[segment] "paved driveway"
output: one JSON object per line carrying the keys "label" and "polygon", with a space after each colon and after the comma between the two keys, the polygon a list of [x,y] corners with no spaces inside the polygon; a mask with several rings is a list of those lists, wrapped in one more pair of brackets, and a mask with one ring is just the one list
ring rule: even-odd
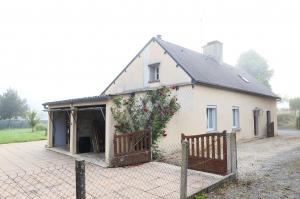
{"label": "paved driveway", "polygon": [[[75,158],[49,150],[45,149],[45,141],[37,141],[35,142],[29,142],[0,145],[0,198],[59,198],[76,198],[75,179]],[[181,177],[181,171],[180,167],[160,162],[152,162],[133,166],[114,168],[105,168],[86,161],[85,168],[85,180],[86,194],[87,198],[173,198],[179,198],[179,194]],[[223,176],[216,175],[192,170],[188,170],[188,195],[192,194],[207,186],[208,186],[221,179]],[[179,161],[181,157],[177,157]]]}
{"label": "paved driveway", "polygon": [[0,161],[1,159],[0,168],[0,176],[13,174],[25,172],[41,170],[41,169],[46,168],[53,166],[59,166],[63,164],[74,163],[74,158],[59,154],[59,153],[48,150],[45,149],[46,140],[41,141],[29,142],[6,144],[0,144]]}

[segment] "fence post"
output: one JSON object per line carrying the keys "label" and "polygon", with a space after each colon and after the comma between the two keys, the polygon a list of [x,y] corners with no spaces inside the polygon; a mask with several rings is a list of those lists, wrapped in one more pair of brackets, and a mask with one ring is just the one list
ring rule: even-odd
{"label": "fence post", "polygon": [[76,199],[84,199],[86,198],[85,185],[85,161],[83,160],[75,160],[75,164],[76,178]]}
{"label": "fence post", "polygon": [[187,197],[187,177],[188,159],[188,149],[189,143],[185,140],[183,140],[181,141],[182,145],[182,157],[181,174],[181,178],[180,195],[180,199],[186,199]]}
{"label": "fence post", "polygon": [[228,173],[235,173],[235,177],[237,180],[238,176],[237,159],[237,154],[236,137],[236,132],[232,131],[234,132],[228,133],[227,134],[227,161]]}

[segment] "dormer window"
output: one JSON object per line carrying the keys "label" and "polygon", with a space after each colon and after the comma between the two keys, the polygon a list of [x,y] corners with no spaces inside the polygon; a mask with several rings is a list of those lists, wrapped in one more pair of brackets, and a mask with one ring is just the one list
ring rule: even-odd
{"label": "dormer window", "polygon": [[149,77],[149,82],[153,82],[161,80],[160,79],[160,71],[159,67],[160,63],[156,63],[148,65],[149,67],[149,72],[150,70]]}

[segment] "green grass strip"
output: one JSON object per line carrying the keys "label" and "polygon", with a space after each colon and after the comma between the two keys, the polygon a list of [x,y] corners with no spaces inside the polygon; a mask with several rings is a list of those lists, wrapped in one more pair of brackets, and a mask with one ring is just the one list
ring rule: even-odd
{"label": "green grass strip", "polygon": [[47,138],[47,136],[45,136],[45,131],[39,131],[31,132],[33,131],[29,128],[25,128],[27,129],[6,129],[0,130],[0,144],[12,143],[21,142],[25,142],[41,140],[46,140]]}

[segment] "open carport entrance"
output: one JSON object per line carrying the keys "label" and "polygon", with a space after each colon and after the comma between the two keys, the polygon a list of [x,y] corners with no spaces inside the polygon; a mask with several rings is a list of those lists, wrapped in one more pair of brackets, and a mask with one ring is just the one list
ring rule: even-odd
{"label": "open carport entrance", "polygon": [[101,152],[101,153],[105,152],[105,117],[106,113],[105,104],[104,106],[90,107],[78,107],[77,110],[78,110],[77,115],[77,120],[75,120],[77,124],[76,133],[77,149],[77,153],[97,152]]}
{"label": "open carport entrance", "polygon": [[71,132],[70,127],[71,116],[73,119],[76,131],[75,133],[76,137],[76,153],[81,153],[94,152],[101,153],[105,152],[105,127],[106,105],[99,105],[97,106],[91,106],[77,107],[72,109],[70,108],[63,108],[47,110],[50,116],[50,112],[53,112],[52,117],[50,117],[52,124],[52,147],[59,147],[64,149],[70,152],[70,137]]}

